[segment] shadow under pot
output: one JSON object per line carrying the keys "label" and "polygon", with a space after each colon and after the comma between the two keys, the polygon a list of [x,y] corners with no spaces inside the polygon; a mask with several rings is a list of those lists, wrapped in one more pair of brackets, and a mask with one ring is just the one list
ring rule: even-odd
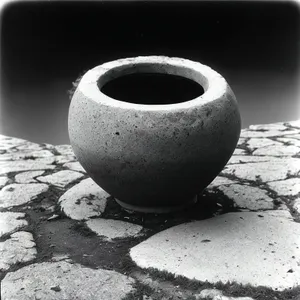
{"label": "shadow under pot", "polygon": [[121,206],[130,210],[155,213],[165,213],[180,210],[195,202],[198,194],[213,181],[229,160],[237,144],[241,128],[241,120],[237,102],[231,89],[224,78],[214,70],[200,63],[185,59],[160,56],[144,56],[132,58],[121,59],[105,63],[90,70],[82,77],[73,95],[69,110],[68,128],[71,144],[77,158],[90,177],[107,192],[112,195]]}

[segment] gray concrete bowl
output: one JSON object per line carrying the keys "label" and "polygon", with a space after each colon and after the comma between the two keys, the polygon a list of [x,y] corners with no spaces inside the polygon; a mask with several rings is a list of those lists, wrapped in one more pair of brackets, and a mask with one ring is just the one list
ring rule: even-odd
{"label": "gray concrete bowl", "polygon": [[[143,56],[117,60],[100,65],[90,70],[83,76],[74,93],[70,104],[68,124],[70,142],[79,161],[92,179],[116,199],[118,203],[127,209],[145,212],[163,213],[179,210],[195,202],[196,196],[218,175],[232,155],[239,138],[241,127],[241,121],[237,102],[231,89],[223,77],[212,69],[200,63],[185,59],[161,56]],[[101,88],[113,79],[133,73],[158,73],[176,75],[190,79],[203,86],[204,94],[189,101],[167,104],[146,104],[132,103],[113,99],[102,92]]]}

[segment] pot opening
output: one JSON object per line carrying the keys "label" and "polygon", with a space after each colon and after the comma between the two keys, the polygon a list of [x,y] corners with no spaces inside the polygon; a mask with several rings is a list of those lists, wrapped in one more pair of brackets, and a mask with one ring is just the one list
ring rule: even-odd
{"label": "pot opening", "polygon": [[174,104],[189,101],[198,97],[204,93],[203,87],[195,81],[182,76],[157,72],[139,72],[128,74],[124,74],[114,74],[113,78],[106,78],[106,82],[102,85],[98,81],[98,86],[102,93],[117,100],[136,104],[157,105]]}

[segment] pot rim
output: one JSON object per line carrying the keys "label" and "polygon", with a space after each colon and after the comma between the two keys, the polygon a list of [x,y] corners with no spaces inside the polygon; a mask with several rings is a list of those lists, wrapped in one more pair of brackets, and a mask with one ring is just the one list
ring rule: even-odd
{"label": "pot rim", "polygon": [[[183,58],[162,56],[136,56],[138,57],[125,58],[114,60],[95,67],[84,74],[74,94],[74,95],[79,91],[87,98],[92,100],[99,104],[126,109],[131,109],[139,111],[171,111],[191,108],[197,106],[201,106],[213,101],[218,100],[226,95],[230,89],[227,82],[220,74],[209,67],[198,62]],[[204,90],[203,94],[193,99],[177,103],[167,104],[142,104],[127,102],[110,97],[100,91],[101,87],[109,81],[121,76],[138,72],[143,73],[148,72],[170,74],[181,76],[193,80],[202,86]]]}

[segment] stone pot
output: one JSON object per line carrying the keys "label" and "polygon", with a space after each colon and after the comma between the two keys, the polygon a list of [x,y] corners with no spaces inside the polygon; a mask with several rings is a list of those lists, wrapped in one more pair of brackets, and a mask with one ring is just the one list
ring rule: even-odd
{"label": "stone pot", "polygon": [[[144,212],[164,213],[179,210],[195,202],[196,196],[216,177],[226,164],[234,151],[240,135],[241,123],[238,105],[232,90],[222,76],[207,66],[191,60],[161,56],[147,56],[116,60],[103,64],[90,70],[83,76],[76,89],[70,105],[68,122],[70,142],[79,161],[92,179],[107,192],[113,196],[120,205],[127,209]],[[154,99],[146,101],[142,99],[148,95],[149,90],[133,101],[112,98],[102,91],[108,84],[123,77],[145,73],[150,74],[163,74],[167,77],[174,75],[186,78],[199,87],[203,87],[204,93],[191,99],[174,102],[171,100],[158,102]],[[127,90],[134,92],[141,86],[133,81]],[[179,84],[173,84],[172,87],[178,89]],[[155,85],[150,91],[156,91]],[[183,93],[189,93],[187,88]],[[120,91],[116,87],[115,92]]]}

